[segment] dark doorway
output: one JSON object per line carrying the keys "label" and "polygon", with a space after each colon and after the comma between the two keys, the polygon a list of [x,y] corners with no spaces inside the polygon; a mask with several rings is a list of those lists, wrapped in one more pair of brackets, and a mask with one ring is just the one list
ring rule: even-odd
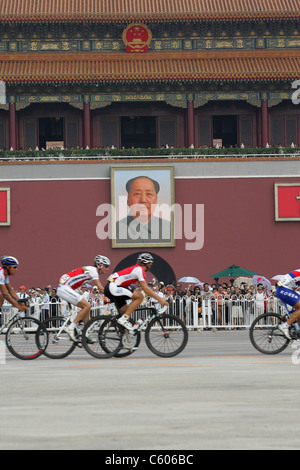
{"label": "dark doorway", "polygon": [[222,139],[222,146],[227,147],[233,147],[237,145],[237,115],[223,115],[221,116],[213,116],[213,139]]}
{"label": "dark doorway", "polygon": [[127,148],[156,148],[156,117],[148,116],[127,116],[121,118],[121,146]]}
{"label": "dark doorway", "polygon": [[[151,268],[150,272],[159,282],[163,281],[165,285],[172,284],[176,285],[176,277],[174,272],[172,268],[163,258],[158,255],[151,253],[154,259],[154,262]],[[139,252],[130,255],[125,258],[115,267],[113,271],[118,271],[126,268],[135,264],[138,256]]]}
{"label": "dark doorway", "polygon": [[46,148],[46,142],[64,142],[63,127],[63,118],[53,117],[55,118],[39,118],[39,148]]}

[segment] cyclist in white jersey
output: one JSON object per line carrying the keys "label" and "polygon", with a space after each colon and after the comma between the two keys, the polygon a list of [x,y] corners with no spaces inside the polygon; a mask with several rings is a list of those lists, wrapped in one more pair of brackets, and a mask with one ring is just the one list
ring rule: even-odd
{"label": "cyclist in white jersey", "polygon": [[[129,320],[130,316],[136,308],[140,305],[144,298],[142,293],[137,289],[132,290],[130,287],[137,282],[145,293],[155,299],[163,306],[168,306],[168,302],[163,298],[156,294],[148,285],[145,279],[145,272],[149,270],[153,262],[153,258],[151,254],[147,253],[141,253],[137,259],[137,264],[112,274],[109,278],[104,290],[104,295],[117,304],[117,305],[123,314],[117,321],[128,330],[133,332],[133,327]],[[131,303],[127,305],[127,300],[131,300]]]}
{"label": "cyclist in white jersey", "polygon": [[23,304],[17,302],[20,300],[17,294],[10,284],[10,276],[14,275],[18,268],[19,264],[18,260],[14,257],[10,256],[1,256],[0,260],[1,264],[0,271],[0,311],[3,304],[6,299],[11,305],[12,305],[21,311],[26,311],[27,307]]}
{"label": "cyclist in white jersey", "polygon": [[287,321],[283,324],[278,327],[285,335],[287,338],[291,339],[289,332],[290,326],[296,321],[300,319],[300,293],[295,291],[300,285],[300,267],[299,269],[294,270],[282,277],[278,283],[277,282],[276,296],[287,304],[293,306],[295,310]]}
{"label": "cyclist in white jersey", "polygon": [[91,305],[77,290],[85,281],[93,282],[101,292],[104,293],[104,288],[99,279],[99,274],[102,274],[106,272],[111,261],[106,257],[101,255],[97,255],[94,260],[94,266],[86,266],[78,268],[61,276],[57,290],[57,295],[62,299],[80,308],[80,310],[73,322],[69,325],[68,332],[71,338],[76,341],[75,329],[81,320],[85,323],[89,320],[89,316]]}

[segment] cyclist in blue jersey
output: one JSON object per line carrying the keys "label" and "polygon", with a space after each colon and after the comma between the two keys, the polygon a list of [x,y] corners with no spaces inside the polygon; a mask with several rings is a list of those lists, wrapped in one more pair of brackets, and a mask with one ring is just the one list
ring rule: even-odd
{"label": "cyclist in blue jersey", "polygon": [[276,295],[278,298],[294,308],[294,311],[291,315],[287,320],[287,321],[278,327],[285,335],[288,339],[292,339],[289,333],[290,326],[296,321],[300,319],[300,292],[296,292],[296,290],[300,285],[300,268],[295,270],[294,270],[282,277],[277,284]]}
{"label": "cyclist in blue jersey", "polygon": [[18,260],[14,257],[10,256],[2,256],[0,259],[1,266],[0,267],[0,311],[5,299],[12,305],[21,311],[26,311],[27,308],[25,304],[17,302],[20,300],[17,294],[10,284],[10,276],[14,275],[18,268],[19,264]]}

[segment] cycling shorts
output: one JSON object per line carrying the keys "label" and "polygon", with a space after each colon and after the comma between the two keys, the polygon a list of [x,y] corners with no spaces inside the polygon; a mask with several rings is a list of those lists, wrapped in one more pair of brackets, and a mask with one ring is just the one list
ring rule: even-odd
{"label": "cycling shorts", "polygon": [[114,282],[110,282],[105,285],[104,290],[104,295],[117,305],[120,308],[126,305],[127,301],[130,300],[133,294],[131,290],[125,287],[123,287],[117,286]]}
{"label": "cycling shorts", "polygon": [[57,289],[57,295],[62,299],[73,305],[77,306],[80,301],[82,300],[83,297],[84,296],[75,291],[70,287],[66,285],[60,284],[59,285]]}
{"label": "cycling shorts", "polygon": [[278,298],[287,304],[291,306],[295,306],[300,300],[300,295],[294,291],[285,287],[281,286],[277,286],[276,295]]}

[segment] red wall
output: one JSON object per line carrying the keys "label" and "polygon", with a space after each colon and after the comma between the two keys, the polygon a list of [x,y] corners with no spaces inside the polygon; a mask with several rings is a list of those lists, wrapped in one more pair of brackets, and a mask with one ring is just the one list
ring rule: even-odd
{"label": "red wall", "polygon": [[[178,278],[185,275],[197,276],[201,281],[212,281],[211,275],[233,264],[237,264],[267,277],[288,272],[291,268],[298,268],[300,263],[297,257],[300,231],[300,225],[296,222],[274,222],[274,183],[296,181],[291,178],[238,178],[234,179],[175,179],[175,195],[176,203],[185,204],[205,204],[204,245],[200,251],[185,251],[186,240],[177,240],[176,248],[168,248],[148,249],[164,258],[173,268]],[[49,284],[55,287],[61,274],[78,266],[92,263],[95,254],[100,253],[107,255],[111,259],[113,268],[124,258],[139,249],[112,249],[110,240],[100,241],[96,235],[96,226],[100,219],[96,214],[97,205],[110,202],[110,180],[96,181],[49,181],[0,183],[0,187],[11,187],[11,227],[0,227],[0,254],[12,254],[22,262],[19,271],[11,282],[17,288],[21,283],[29,287],[42,287]]]}

